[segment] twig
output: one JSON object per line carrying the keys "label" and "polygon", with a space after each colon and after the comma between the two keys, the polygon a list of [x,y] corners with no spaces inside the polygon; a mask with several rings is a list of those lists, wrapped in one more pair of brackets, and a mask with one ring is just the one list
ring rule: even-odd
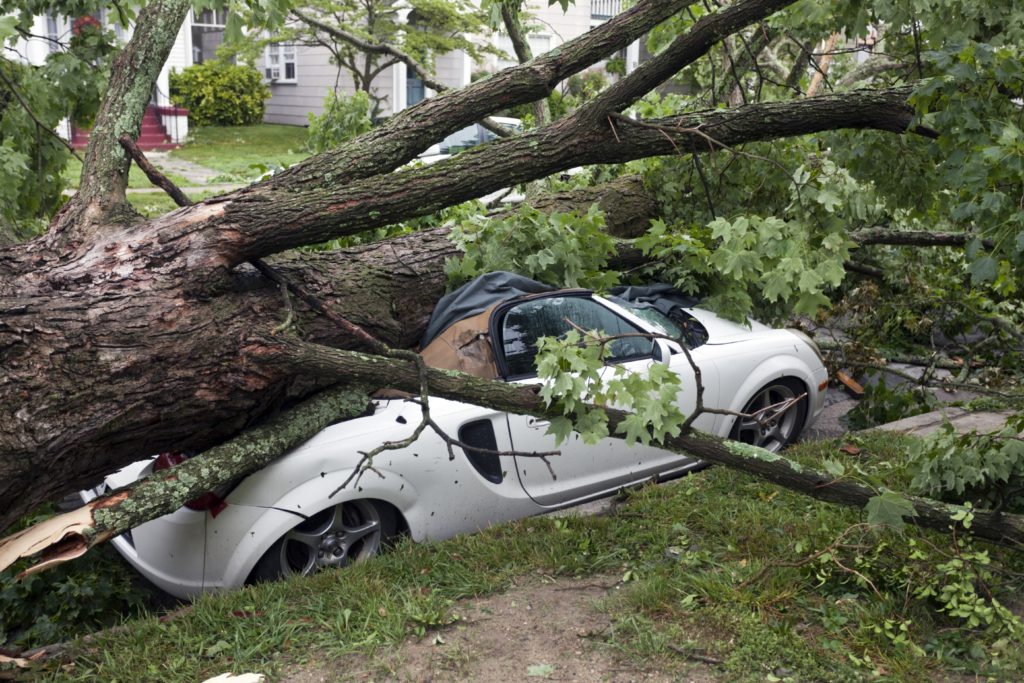
{"label": "twig", "polygon": [[279,286],[286,312],[285,320],[278,326],[274,328],[273,332],[276,334],[280,333],[287,329],[292,323],[294,311],[291,302],[289,294],[289,288],[286,286]]}
{"label": "twig", "polygon": [[186,207],[194,204],[173,182],[151,163],[138,146],[136,141],[129,135],[125,134],[118,138],[119,143],[125,149],[151,182],[165,191],[175,202],[180,207]]}
{"label": "twig", "polygon": [[685,649],[670,643],[666,645],[668,649],[688,659],[712,665],[720,665],[724,663],[724,661],[716,658]]}
{"label": "twig", "polygon": [[301,285],[289,280],[285,276],[261,259],[253,259],[249,261],[260,273],[280,286],[289,288],[305,303],[314,311],[321,314],[340,328],[363,342],[379,355],[388,355],[392,351],[388,346],[359,326],[333,311],[318,298]]}

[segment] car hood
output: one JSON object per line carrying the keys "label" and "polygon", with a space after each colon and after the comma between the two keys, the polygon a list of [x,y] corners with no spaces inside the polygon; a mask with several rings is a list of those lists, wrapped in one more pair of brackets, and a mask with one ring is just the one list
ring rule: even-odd
{"label": "car hood", "polygon": [[710,311],[699,308],[688,308],[684,310],[691,315],[704,326],[708,334],[708,344],[725,344],[745,341],[758,334],[774,329],[756,321],[748,319],[746,324],[737,323],[720,317]]}

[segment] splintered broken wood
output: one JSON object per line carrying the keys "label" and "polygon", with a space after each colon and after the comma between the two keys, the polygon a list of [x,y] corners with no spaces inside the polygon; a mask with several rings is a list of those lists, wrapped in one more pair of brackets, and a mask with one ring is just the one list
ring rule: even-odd
{"label": "splintered broken wood", "polygon": [[58,564],[78,557],[85,553],[89,547],[82,535],[83,530],[93,528],[93,506],[87,505],[78,509],[49,519],[27,528],[0,541],[0,569],[8,567],[21,558],[28,557],[42,552],[44,560],[17,575],[19,580],[28,575],[41,571],[54,564]]}
{"label": "splintered broken wood", "polygon": [[864,388],[856,381],[851,377],[842,371],[837,371],[835,376],[851,393],[858,397],[864,396]]}

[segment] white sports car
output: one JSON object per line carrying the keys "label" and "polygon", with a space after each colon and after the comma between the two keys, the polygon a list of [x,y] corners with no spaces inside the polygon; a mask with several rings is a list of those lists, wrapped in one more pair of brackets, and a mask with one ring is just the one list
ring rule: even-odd
{"label": "white sports car", "polygon": [[[333,566],[338,567],[370,557],[399,533],[420,541],[440,539],[599,498],[630,484],[681,475],[701,464],[672,452],[610,438],[590,447],[574,437],[557,447],[562,455],[548,459],[556,479],[539,459],[498,453],[516,451],[523,453],[557,450],[546,421],[436,398],[431,400],[431,417],[449,434],[474,448],[458,449],[453,461],[443,440],[428,429],[411,447],[380,453],[373,465],[383,476],[367,475],[330,497],[352,473],[363,452],[408,435],[420,419],[420,406],[400,398],[374,400],[373,414],[332,425],[301,446],[231,487],[138,527],[112,541],[125,558],[156,585],[179,598]],[[584,329],[600,329],[609,334],[666,333],[686,343],[701,370],[706,406],[736,411],[748,417],[704,413],[695,422],[697,429],[777,450],[794,440],[821,412],[827,376],[814,342],[799,332],[733,324],[697,307],[666,287],[628,288],[607,299],[584,290],[557,290],[509,273],[491,273],[445,297],[434,312],[420,351],[428,364],[521,383],[535,382],[534,356],[536,339],[565,333],[570,319]],[[695,407],[695,378],[678,343],[638,336],[620,338],[611,345],[611,362],[642,373],[654,363],[665,363],[683,379],[678,401],[684,414]],[[88,500],[176,462],[170,453],[130,465],[81,496]]]}

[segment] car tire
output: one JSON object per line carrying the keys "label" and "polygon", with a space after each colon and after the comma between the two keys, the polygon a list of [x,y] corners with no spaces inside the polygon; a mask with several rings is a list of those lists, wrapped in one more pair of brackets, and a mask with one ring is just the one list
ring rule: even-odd
{"label": "car tire", "polygon": [[307,575],[328,567],[344,567],[356,562],[361,562],[381,552],[396,536],[397,521],[394,509],[389,505],[367,500],[353,500],[333,505],[306,519],[275,542],[258,561],[249,576],[247,583],[257,583],[276,580],[295,575]]}
{"label": "car tire", "polygon": [[781,378],[761,387],[746,404],[741,412],[752,417],[737,417],[730,434],[730,439],[761,447],[773,452],[778,452],[798,439],[806,421],[808,405],[806,396],[785,411],[772,408],[806,393],[806,389],[799,381],[792,378]]}

